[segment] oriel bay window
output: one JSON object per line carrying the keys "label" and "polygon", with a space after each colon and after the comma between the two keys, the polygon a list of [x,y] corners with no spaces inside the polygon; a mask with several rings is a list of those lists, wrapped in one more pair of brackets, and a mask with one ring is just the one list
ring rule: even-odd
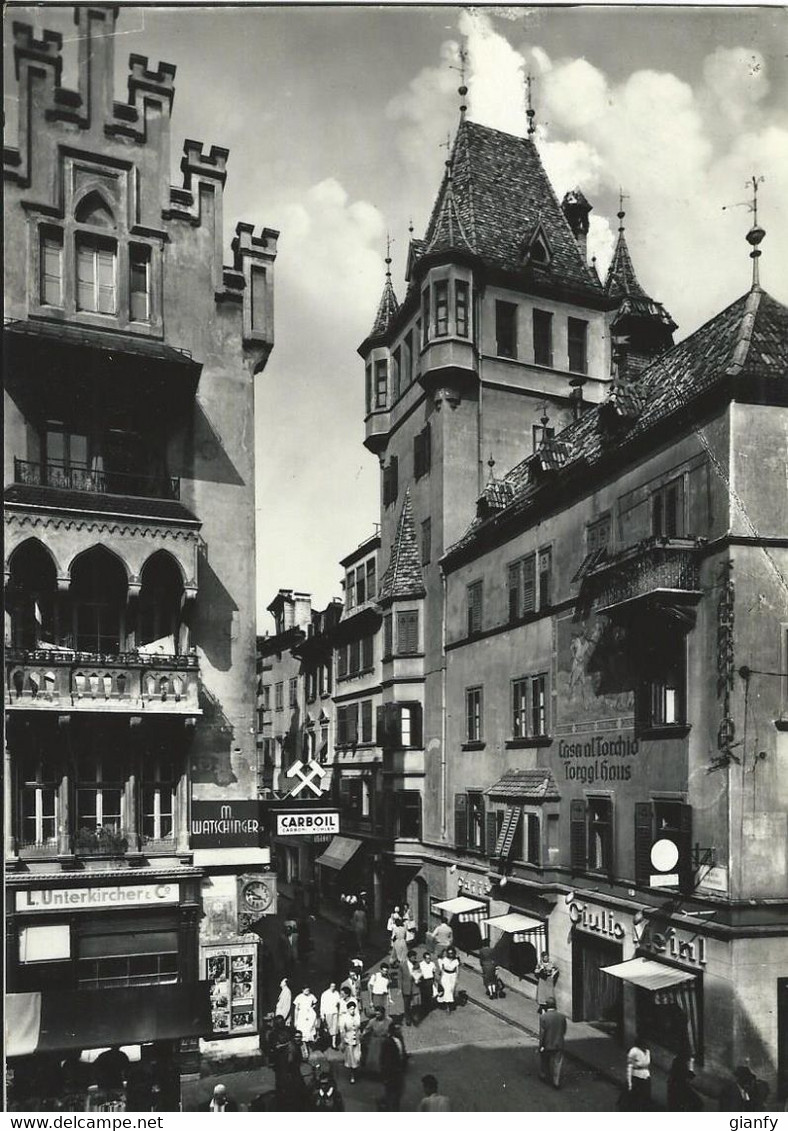
{"label": "oriel bay window", "polygon": [[456,335],[463,337],[469,337],[469,285],[466,281],[457,280],[455,283],[455,317]]}
{"label": "oriel bay window", "polygon": [[388,362],[384,359],[380,359],[375,362],[375,409],[382,409],[387,406],[388,384]]}
{"label": "oriel bay window", "polygon": [[440,280],[435,283],[434,289],[435,307],[435,336],[444,336],[448,334],[449,286],[448,280]]}

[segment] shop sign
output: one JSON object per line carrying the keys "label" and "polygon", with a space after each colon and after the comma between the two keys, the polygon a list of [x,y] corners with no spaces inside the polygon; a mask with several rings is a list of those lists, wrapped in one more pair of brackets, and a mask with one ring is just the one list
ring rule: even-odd
{"label": "shop sign", "polygon": [[16,912],[65,910],[69,911],[113,909],[151,905],[178,904],[180,897],[179,886],[176,882],[130,886],[111,886],[57,889],[30,889],[16,893]]}
{"label": "shop sign", "polygon": [[563,764],[565,779],[580,782],[584,785],[631,780],[632,772],[631,759],[637,757],[639,750],[639,741],[632,733],[612,735],[598,735],[573,741],[561,739],[558,744],[558,754]]}
{"label": "shop sign", "polygon": [[262,847],[262,826],[259,801],[201,801],[193,800],[191,807],[190,841],[193,848]]}
{"label": "shop sign", "polygon": [[489,898],[488,882],[486,877],[467,873],[461,873],[458,882],[458,894],[473,897],[485,899]]}
{"label": "shop sign", "polygon": [[276,836],[293,836],[297,835],[314,836],[321,834],[338,834],[340,829],[338,811],[323,811],[291,812],[276,812]]}
{"label": "shop sign", "polygon": [[[667,926],[663,932],[654,931],[649,923],[632,923],[632,940],[636,947],[679,961],[699,965],[706,965],[706,939],[700,936],[685,938],[672,926]],[[611,909],[598,907],[573,900],[568,905],[569,917],[575,927],[586,932],[604,935],[621,943],[626,937],[627,931]]]}

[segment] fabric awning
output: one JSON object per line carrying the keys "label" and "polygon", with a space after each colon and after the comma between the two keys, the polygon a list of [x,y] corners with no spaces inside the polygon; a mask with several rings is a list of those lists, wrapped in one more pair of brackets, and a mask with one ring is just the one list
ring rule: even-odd
{"label": "fabric awning", "polygon": [[452,916],[485,908],[485,904],[477,900],[464,896],[457,896],[455,898],[433,905],[433,910]]}
{"label": "fabric awning", "polygon": [[135,988],[11,994],[6,998],[6,1056],[22,1056],[37,1052],[98,1048],[208,1035],[212,1032],[209,987],[207,981],[187,984],[154,985]]}
{"label": "fabric awning", "polygon": [[696,975],[660,963],[654,960],[639,957],[602,969],[603,972],[650,991],[655,991],[695,980]]}
{"label": "fabric awning", "polygon": [[353,838],[338,836],[334,836],[328,848],[321,856],[317,858],[316,863],[336,870],[340,870],[345,867],[356,852],[361,846],[361,841]]}
{"label": "fabric awning", "polygon": [[494,927],[508,934],[518,934],[536,931],[545,928],[542,921],[517,912],[511,912],[484,920],[487,925]]}

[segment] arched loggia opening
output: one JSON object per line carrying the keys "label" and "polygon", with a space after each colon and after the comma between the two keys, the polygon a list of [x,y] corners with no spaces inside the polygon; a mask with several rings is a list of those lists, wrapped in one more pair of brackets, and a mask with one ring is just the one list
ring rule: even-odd
{"label": "arched loggia opening", "polygon": [[10,562],[10,581],[7,593],[7,605],[8,621],[6,631],[7,643],[16,648],[31,650],[58,643],[57,591],[56,568],[51,556],[42,544],[35,540],[29,540],[21,544],[13,553]]}
{"label": "arched loggia opening", "polygon": [[95,547],[81,555],[73,564],[71,588],[74,648],[80,652],[110,654],[124,650],[126,643],[126,612],[128,584],[125,571],[120,561],[103,547]]}
{"label": "arched loggia opening", "polygon": [[180,571],[176,563],[168,553],[160,550],[149,558],[142,571],[137,620],[137,647],[157,650],[164,654],[174,655],[182,653],[182,611],[184,587]]}

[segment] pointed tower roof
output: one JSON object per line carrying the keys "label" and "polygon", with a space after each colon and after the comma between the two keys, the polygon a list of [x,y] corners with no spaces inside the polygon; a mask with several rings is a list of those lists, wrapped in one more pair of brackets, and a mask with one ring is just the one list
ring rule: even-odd
{"label": "pointed tower roof", "polygon": [[435,220],[427,246],[426,251],[430,252],[458,250],[474,253],[474,249],[464,229],[453,190],[451,178],[449,178],[446,191],[441,202],[440,210]]}
{"label": "pointed tower roof", "polygon": [[606,277],[605,286],[605,292],[613,297],[632,297],[645,298],[649,297],[638,282],[625,237],[623,226],[620,226],[614,254]]}
{"label": "pointed tower roof", "polygon": [[392,548],[388,566],[381,580],[377,600],[382,603],[392,601],[399,598],[412,598],[425,596],[425,590],[416,535],[409,489],[406,492]]}
{"label": "pointed tower roof", "polygon": [[487,265],[519,272],[528,267],[523,258],[524,243],[540,221],[551,251],[549,266],[539,265],[541,284],[584,291],[599,298],[603,290],[586,263],[545,171],[534,141],[499,131],[462,118],[457,132],[449,164],[436,199],[425,236],[428,249],[451,226],[455,241],[462,235],[468,248]]}
{"label": "pointed tower roof", "polygon": [[385,335],[399,310],[399,304],[391,281],[390,272],[387,272],[385,284],[374,323],[369,335],[370,339],[381,337]]}

